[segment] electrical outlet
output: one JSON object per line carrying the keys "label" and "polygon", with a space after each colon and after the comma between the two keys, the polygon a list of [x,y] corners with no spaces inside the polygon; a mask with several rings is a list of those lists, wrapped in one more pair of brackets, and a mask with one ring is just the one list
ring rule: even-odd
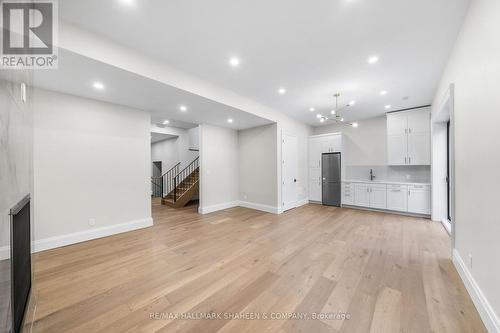
{"label": "electrical outlet", "polygon": [[469,265],[471,269],[472,267],[472,254],[469,254]]}
{"label": "electrical outlet", "polygon": [[243,194],[243,199],[246,200],[247,200],[247,194]]}
{"label": "electrical outlet", "polygon": [[94,218],[90,218],[88,221],[88,225],[91,226],[95,226],[96,222]]}

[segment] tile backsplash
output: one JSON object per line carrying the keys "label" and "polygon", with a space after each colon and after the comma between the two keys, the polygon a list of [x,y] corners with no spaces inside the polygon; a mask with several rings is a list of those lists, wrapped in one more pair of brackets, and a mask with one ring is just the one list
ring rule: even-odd
{"label": "tile backsplash", "polygon": [[407,182],[430,182],[430,166],[346,166],[346,175],[342,178],[349,180],[369,180],[370,174],[370,169],[373,169],[373,173],[376,177],[373,181],[384,181]]}

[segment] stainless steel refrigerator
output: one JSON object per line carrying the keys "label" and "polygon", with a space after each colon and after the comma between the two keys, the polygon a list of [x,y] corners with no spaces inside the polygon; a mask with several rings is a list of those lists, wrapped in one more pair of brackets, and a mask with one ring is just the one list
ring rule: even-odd
{"label": "stainless steel refrigerator", "polygon": [[341,203],[341,153],[326,153],[322,155],[322,201],[323,205],[335,206],[340,207]]}

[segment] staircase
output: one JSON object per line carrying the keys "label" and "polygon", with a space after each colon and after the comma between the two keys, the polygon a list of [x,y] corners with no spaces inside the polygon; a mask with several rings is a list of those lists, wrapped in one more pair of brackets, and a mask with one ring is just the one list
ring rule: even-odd
{"label": "staircase", "polygon": [[177,208],[183,207],[192,199],[199,194],[199,158],[197,158],[182,170],[169,179],[165,178],[162,182],[167,184],[167,191],[163,192],[168,194],[162,198],[162,204]]}

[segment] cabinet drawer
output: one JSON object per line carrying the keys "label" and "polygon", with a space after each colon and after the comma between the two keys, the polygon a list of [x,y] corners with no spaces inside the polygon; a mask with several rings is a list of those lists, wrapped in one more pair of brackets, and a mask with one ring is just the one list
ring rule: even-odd
{"label": "cabinet drawer", "polygon": [[406,212],[408,208],[407,205],[407,198],[408,186],[404,185],[388,185],[387,190],[387,209],[389,210]]}

